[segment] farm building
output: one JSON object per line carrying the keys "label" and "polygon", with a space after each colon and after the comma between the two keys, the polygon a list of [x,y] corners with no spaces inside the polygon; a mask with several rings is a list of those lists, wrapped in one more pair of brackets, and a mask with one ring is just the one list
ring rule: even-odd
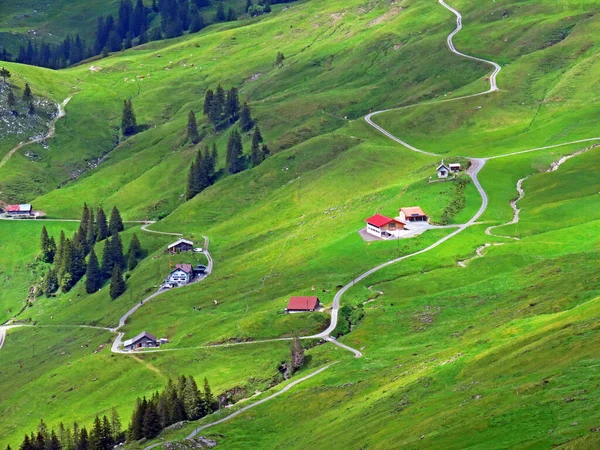
{"label": "farm building", "polygon": [[448,166],[451,172],[460,172],[461,168],[461,164],[457,163],[451,163],[453,164],[449,164]]}
{"label": "farm building", "polygon": [[449,167],[445,165],[443,160],[442,159],[441,165],[437,167],[437,170],[438,178],[447,178],[451,170],[450,167]]}
{"label": "farm building", "polygon": [[314,311],[320,307],[320,302],[318,297],[314,296],[294,296],[296,297],[291,297],[286,308],[286,312],[305,312]]}
{"label": "farm building", "polygon": [[154,348],[159,347],[159,342],[157,338],[148,332],[145,331],[131,339],[124,342],[124,349],[130,351],[143,348]]}
{"label": "farm building", "polygon": [[420,207],[416,206],[417,207],[410,207],[400,208],[399,213],[399,217],[400,221],[417,222],[428,222],[428,217]]}
{"label": "farm building", "polygon": [[191,264],[177,264],[176,267],[169,275],[166,279],[165,282],[173,287],[183,286],[188,284],[193,277],[193,268]]}
{"label": "farm building", "polygon": [[185,239],[179,239],[173,243],[168,246],[168,252],[172,253],[176,253],[188,251],[192,251],[193,249],[193,242]]}
{"label": "farm building", "polygon": [[374,215],[365,220],[367,224],[366,230],[368,234],[383,238],[389,238],[398,235],[398,231],[405,229],[405,223],[395,219],[378,214]]}
{"label": "farm building", "polygon": [[31,215],[32,213],[32,205],[30,204],[21,204],[17,205],[7,205],[6,208],[6,214],[12,216],[22,216]]}

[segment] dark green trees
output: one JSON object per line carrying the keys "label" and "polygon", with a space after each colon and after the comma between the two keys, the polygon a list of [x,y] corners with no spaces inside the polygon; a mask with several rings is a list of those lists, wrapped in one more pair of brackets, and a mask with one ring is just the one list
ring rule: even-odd
{"label": "dark green trees", "polygon": [[136,267],[138,263],[138,259],[142,256],[142,248],[138,238],[136,234],[134,233],[130,242],[130,243],[127,255],[127,269],[131,271]]}
{"label": "dark green trees", "polygon": [[197,155],[190,168],[186,192],[186,198],[189,200],[215,182],[216,147],[213,147],[213,152],[210,152],[206,145],[204,152],[198,150]]}
{"label": "dark green trees", "polygon": [[237,130],[233,130],[230,135],[228,141],[227,145],[226,162],[226,169],[230,174],[234,174],[240,172],[243,168],[244,162],[242,141],[241,140],[241,136]]}
{"label": "dark green trees", "polygon": [[240,111],[239,100],[239,95],[237,89],[233,86],[227,94],[220,84],[214,92],[210,89],[206,91],[205,96],[203,111],[207,116],[216,131],[236,122],[239,118]]}
{"label": "dark green trees", "polygon": [[105,239],[109,236],[109,232],[106,215],[102,207],[98,207],[97,214],[95,224],[95,228],[94,226],[96,237],[96,241],[101,241]]}
{"label": "dark green trees", "polygon": [[11,74],[9,70],[4,67],[1,67],[0,70],[0,75],[3,79],[3,82],[6,83],[6,79],[11,77]]}
{"label": "dark green trees", "polygon": [[53,294],[57,291],[59,287],[57,275],[55,269],[51,267],[48,271],[44,277],[41,288],[43,294],[48,297]]}
{"label": "dark green trees", "polygon": [[253,168],[261,163],[269,156],[270,152],[266,144],[261,144],[263,140],[260,129],[257,125],[252,136],[252,144],[250,158],[250,163]]}
{"label": "dark green trees", "polygon": [[101,288],[103,279],[102,272],[100,269],[98,259],[93,248],[92,248],[89,256],[87,265],[86,274],[86,279],[85,288],[87,293],[90,294],[96,292]]}
{"label": "dark green trees", "polygon": [[119,265],[115,265],[112,272],[110,287],[110,297],[114,300],[124,293],[126,289],[126,284],[123,278],[122,273],[121,267]]}
{"label": "dark green trees", "polygon": [[40,259],[44,262],[52,263],[54,260],[56,252],[56,243],[53,237],[49,237],[47,230],[44,225],[41,232],[41,242],[40,246],[41,248],[41,252]]}
{"label": "dark green trees", "polygon": [[15,105],[16,107],[16,99],[12,89],[9,88],[7,99],[7,106],[10,111],[14,114],[16,114]]}
{"label": "dark green trees", "polygon": [[23,99],[27,101],[31,99],[32,97],[32,92],[30,87],[28,83],[26,83],[25,86],[23,95]]}
{"label": "dark green trees", "polygon": [[282,67],[284,63],[285,59],[285,57],[283,53],[282,52],[278,52],[276,56],[276,59],[274,65],[276,67]]}
{"label": "dark green trees", "polygon": [[187,132],[187,137],[191,142],[193,144],[197,144],[200,140],[196,121],[196,117],[194,111],[190,110],[188,117]]}
{"label": "dark green trees", "polygon": [[114,235],[124,230],[123,222],[119,211],[115,205],[112,210],[108,226],[108,230],[110,235]]}
{"label": "dark green trees", "polygon": [[132,135],[136,133],[137,125],[136,119],[131,100],[124,100],[122,116],[121,129],[124,136]]}
{"label": "dark green trees", "polygon": [[254,125],[254,122],[251,116],[251,112],[249,106],[245,103],[244,103],[241,109],[240,116],[240,128],[245,132],[249,131]]}

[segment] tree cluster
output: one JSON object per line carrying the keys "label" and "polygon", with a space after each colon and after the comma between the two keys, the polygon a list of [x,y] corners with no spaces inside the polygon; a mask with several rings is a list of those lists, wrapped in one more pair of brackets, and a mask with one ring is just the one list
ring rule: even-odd
{"label": "tree cluster", "polygon": [[[51,44],[44,42],[38,43],[30,40],[26,45],[20,46],[16,61],[23,64],[33,65],[55,69],[59,69],[76,64],[85,59],[93,55],[90,48],[86,48],[86,44],[77,33],[74,39],[69,35],[59,44]],[[6,60],[10,60],[10,56],[6,55]]]}
{"label": "tree cluster", "polygon": [[128,430],[128,439],[132,441],[139,440],[143,438],[151,439],[156,437],[166,427],[185,420],[197,420],[217,410],[219,405],[212,393],[210,386],[205,377],[202,391],[199,389],[193,377],[180,376],[176,383],[171,378],[163,391],[154,393],[150,399],[138,398]]}
{"label": "tree cluster", "polygon": [[[67,427],[62,423],[60,423],[57,430],[53,429],[49,430],[45,423],[42,419],[37,428],[37,432],[33,432],[28,435],[26,434],[19,448],[21,450],[111,450],[116,445],[125,442],[125,433],[123,432],[119,415],[114,408],[108,418],[105,414],[102,418],[96,416],[94,422],[89,430],[85,426],[81,427],[75,421],[71,427]],[[6,450],[11,450],[9,445]]]}
{"label": "tree cluster", "polygon": [[[114,299],[121,295],[125,290],[126,286],[122,275],[125,268],[132,270],[137,266],[138,260],[142,255],[142,249],[137,236],[133,235],[127,254],[123,255],[123,247],[119,233],[125,229],[118,209],[114,207],[108,222],[102,207],[98,208],[95,218],[93,210],[84,204],[81,221],[78,229],[70,239],[62,231],[57,245],[53,237],[49,237],[46,228],[42,228],[40,240],[41,253],[40,257],[42,261],[55,264],[46,273],[42,282],[42,292],[47,296],[54,294],[59,288],[63,292],[67,292],[85,275],[85,288],[87,293],[93,293],[99,290],[106,279],[111,278],[110,295]],[[94,249],[95,243],[105,240],[101,265]]]}
{"label": "tree cluster", "polygon": [[204,149],[204,151],[198,150],[195,160],[192,162],[188,176],[188,179],[186,191],[186,198],[190,199],[211,185],[216,181],[215,168],[217,157],[217,149],[214,143],[211,152],[207,145]]}
{"label": "tree cluster", "polygon": [[215,132],[228,126],[236,122],[240,117],[240,105],[238,92],[237,88],[233,87],[226,93],[220,84],[214,92],[210,89],[206,90],[203,111],[214,128]]}
{"label": "tree cluster", "polygon": [[246,8],[246,12],[252,17],[256,17],[261,15],[270,13],[271,11],[270,0],[260,0],[255,4],[253,4],[252,0],[247,0]]}

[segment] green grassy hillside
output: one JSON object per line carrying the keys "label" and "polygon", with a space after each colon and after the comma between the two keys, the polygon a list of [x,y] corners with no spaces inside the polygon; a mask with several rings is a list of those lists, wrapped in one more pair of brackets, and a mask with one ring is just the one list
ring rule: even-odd
{"label": "green grassy hillside", "polygon": [[[199,244],[208,235],[215,272],[201,283],[162,294],[134,314],[125,325],[126,339],[144,330],[169,338],[169,352],[130,356],[92,351],[113,338],[108,332],[73,327],[82,324],[115,327],[120,316],[157,288],[173,259],[162,252],[172,239],[132,227],[124,232],[125,245],[135,231],[149,254],[131,274],[125,295],[112,302],[106,289],[86,296],[82,283],[52,299],[40,298],[17,318],[39,326],[10,330],[2,354],[0,417],[0,443],[13,445],[43,417],[51,425],[77,418],[85,423],[114,406],[128,419],[136,397],[163,387],[169,375],[208,376],[217,392],[242,386],[249,396],[266,388],[290,350],[286,341],[209,349],[203,345],[232,340],[256,340],[314,333],[326,327],[328,314],[286,315],[282,312],[290,295],[318,295],[327,308],[338,289],[363,272],[385,261],[421,250],[453,231],[439,228],[408,240],[365,243],[356,232],[376,212],[393,216],[400,206],[421,205],[436,222],[457,195],[453,182],[428,184],[440,159],[406,150],[367,125],[361,117],[371,110],[444,100],[485,90],[488,66],[451,55],[444,43],[454,27],[454,16],[435,2],[409,0],[396,4],[302,1],[266,17],[212,26],[195,35],[146,45],[88,64],[57,72],[9,64],[18,84],[27,81],[56,102],[73,95],[44,164],[29,161],[18,151],[0,171],[1,199],[30,200],[51,217],[77,218],[83,202],[108,209],[117,204],[127,219],[163,218],[150,229],[182,233]],[[435,249],[386,268],[352,287],[342,298],[342,305],[364,304],[364,321],[339,340],[364,352],[360,359],[329,343],[308,349],[309,363],[294,379],[336,360],[329,369],[283,395],[205,432],[224,448],[478,448],[592,448],[599,447],[597,403],[597,318],[600,306],[598,177],[593,174],[600,152],[598,147],[567,161],[555,172],[542,173],[553,163],[593,142],[489,160],[479,176],[490,205],[478,223]],[[465,28],[454,41],[460,50],[502,63],[498,94],[392,111],[375,117],[376,122],[416,147],[453,156],[491,156],[597,136],[598,94],[593,75],[598,56],[596,2],[567,1],[555,4],[501,0],[488,4],[463,0],[451,4],[463,13]],[[274,154],[258,167],[222,179],[187,203],[183,198],[188,167],[197,148],[183,143],[188,110],[194,109],[200,118],[205,90],[220,84],[239,87]],[[6,293],[0,295],[1,311],[7,318],[17,310],[36,276],[28,268],[36,254],[40,223],[0,221],[0,240],[10,251],[0,253],[0,270],[7,272]],[[139,122],[149,128],[126,140],[117,139],[122,99],[132,98]],[[520,240],[487,235],[485,229],[511,220],[516,181],[526,176],[520,223],[493,230]],[[482,200],[472,183],[464,191],[464,206],[450,221],[465,224],[479,208]],[[199,145],[217,143],[222,168],[228,131],[207,135]],[[195,423],[161,436],[167,440],[181,439],[195,428]],[[51,234],[75,229],[75,223],[48,221]],[[272,67],[278,50],[287,56],[283,68]],[[459,267],[487,242],[483,256]],[[25,184],[15,174],[32,174]]]}

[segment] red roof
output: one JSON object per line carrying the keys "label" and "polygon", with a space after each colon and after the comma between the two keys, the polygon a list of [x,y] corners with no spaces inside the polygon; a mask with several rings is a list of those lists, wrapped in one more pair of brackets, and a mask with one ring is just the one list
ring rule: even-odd
{"label": "red roof", "polygon": [[6,207],[6,211],[9,212],[19,212],[20,210],[20,205],[9,205]]}
{"label": "red roof", "polygon": [[377,227],[381,227],[395,220],[391,218],[378,214],[375,215],[365,220],[365,222]]}
{"label": "red roof", "polygon": [[180,269],[189,274],[193,272],[193,269],[191,264],[176,264],[176,269]]}
{"label": "red roof", "polygon": [[288,303],[287,310],[299,310],[310,311],[315,310],[319,301],[318,297],[314,296],[294,296],[296,297],[291,297]]}

